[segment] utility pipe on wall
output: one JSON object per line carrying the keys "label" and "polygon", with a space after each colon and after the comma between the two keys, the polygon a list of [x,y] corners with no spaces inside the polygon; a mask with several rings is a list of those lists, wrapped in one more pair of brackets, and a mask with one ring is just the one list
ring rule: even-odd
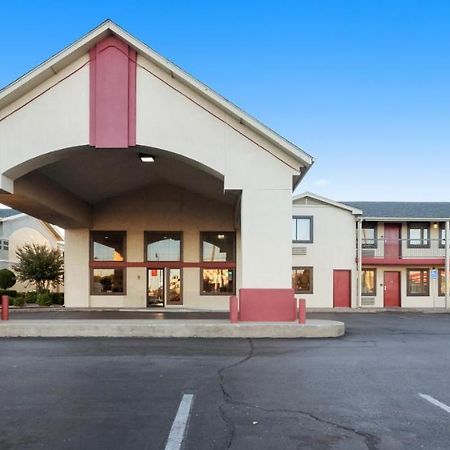
{"label": "utility pipe on wall", "polygon": [[449,309],[450,283],[450,241],[450,229],[449,231],[450,225],[450,221],[447,220],[445,223],[445,279],[444,277],[445,285],[445,307]]}
{"label": "utility pipe on wall", "polygon": [[357,304],[357,308],[361,307],[362,291],[362,218],[358,218],[357,221]]}

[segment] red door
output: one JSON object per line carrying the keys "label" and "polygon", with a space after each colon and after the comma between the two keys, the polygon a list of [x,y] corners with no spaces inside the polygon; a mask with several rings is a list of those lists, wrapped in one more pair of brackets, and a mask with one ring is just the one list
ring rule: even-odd
{"label": "red door", "polygon": [[396,271],[384,271],[384,307],[401,307],[400,294],[400,272]]}
{"label": "red door", "polygon": [[333,270],[333,307],[351,307],[351,270]]}
{"label": "red door", "polygon": [[401,225],[393,223],[384,223],[384,237],[385,239],[384,256],[387,259],[399,259],[401,255],[401,247],[400,242],[401,234]]}

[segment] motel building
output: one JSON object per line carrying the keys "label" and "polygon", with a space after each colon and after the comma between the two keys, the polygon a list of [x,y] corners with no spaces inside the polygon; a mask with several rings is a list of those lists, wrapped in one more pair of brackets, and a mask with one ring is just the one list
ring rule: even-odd
{"label": "motel building", "polygon": [[298,297],[305,298],[309,308],[450,308],[450,249],[450,202],[338,202],[310,193],[304,193],[293,198],[292,235],[292,284]]}
{"label": "motel building", "polygon": [[0,91],[0,202],[39,219],[65,228],[65,307],[117,308],[161,306],[227,310],[230,295],[239,293],[240,289],[267,289],[271,293],[291,291],[292,245],[291,239],[292,193],[314,161],[312,157],[284,139],[130,35],[111,21],[106,21],[76,42]]}

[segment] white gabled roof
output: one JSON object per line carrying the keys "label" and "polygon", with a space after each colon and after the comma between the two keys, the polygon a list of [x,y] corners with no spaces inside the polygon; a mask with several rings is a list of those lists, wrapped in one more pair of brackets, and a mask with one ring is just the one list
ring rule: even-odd
{"label": "white gabled roof", "polygon": [[305,192],[300,194],[293,197],[293,202],[305,198],[310,198],[317,201],[351,212],[354,215],[362,215],[363,211],[357,208],[352,207],[348,205],[341,203],[335,201],[318,195],[310,192]]}
{"label": "white gabled roof", "polygon": [[313,157],[269,128],[199,81],[131,35],[122,28],[110,20],[107,20],[78,40],[4,88],[0,92],[0,109],[42,83],[44,81],[86,53],[96,43],[112,32],[133,47],[136,51],[167,72],[174,78],[188,86],[195,91],[232,116],[247,127],[263,137],[308,168],[314,161]]}

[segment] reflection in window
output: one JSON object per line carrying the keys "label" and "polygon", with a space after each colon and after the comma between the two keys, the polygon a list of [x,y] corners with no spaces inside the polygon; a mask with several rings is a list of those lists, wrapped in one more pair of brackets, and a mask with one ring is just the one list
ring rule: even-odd
{"label": "reflection in window", "polygon": [[181,261],[181,232],[146,232],[147,259],[149,261]]}
{"label": "reflection in window", "polygon": [[91,291],[92,295],[116,294],[120,294],[124,293],[124,277],[125,269],[93,269],[93,274],[91,287]]}
{"label": "reflection in window", "polygon": [[202,277],[202,294],[213,295],[217,295],[224,294],[228,295],[234,293],[234,269],[202,269],[201,273]]}
{"label": "reflection in window", "polygon": [[296,216],[292,218],[292,241],[296,242],[313,243],[312,232],[312,228],[313,218],[308,216]]}
{"label": "reflection in window", "polygon": [[429,247],[430,245],[429,235],[430,231],[430,227],[428,223],[409,223],[408,226],[408,247]]}
{"label": "reflection in window", "polygon": [[376,295],[376,270],[374,269],[363,269],[362,272],[362,292],[361,290],[362,295],[367,296],[372,296]]}
{"label": "reflection in window", "polygon": [[202,252],[202,261],[207,262],[235,262],[235,232],[201,232]]}
{"label": "reflection in window", "polygon": [[294,267],[292,270],[292,286],[296,293],[304,293],[304,294],[308,293],[313,294],[313,267]]}
{"label": "reflection in window", "polygon": [[411,296],[429,296],[429,269],[411,269],[407,271],[407,294]]}
{"label": "reflection in window", "polygon": [[376,243],[377,245],[376,238],[376,223],[364,222],[363,221],[362,228],[362,247],[365,248],[376,248]]}
{"label": "reflection in window", "polygon": [[125,232],[117,231],[93,231],[91,234],[92,256],[93,260],[100,261],[123,261],[125,257]]}
{"label": "reflection in window", "polygon": [[168,296],[167,300],[168,304],[182,304],[181,289],[181,269],[168,269],[169,277]]}

